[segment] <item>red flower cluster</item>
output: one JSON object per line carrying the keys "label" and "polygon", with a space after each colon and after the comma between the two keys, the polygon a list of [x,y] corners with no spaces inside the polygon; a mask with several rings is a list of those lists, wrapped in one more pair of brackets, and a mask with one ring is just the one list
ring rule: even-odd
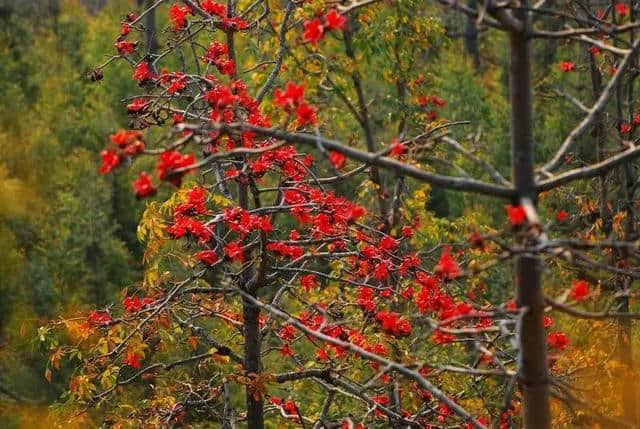
{"label": "red flower cluster", "polygon": [[149,63],[145,61],[142,61],[135,67],[133,75],[133,79],[137,81],[140,85],[144,85],[146,83],[151,80],[156,79],[157,76],[151,71],[149,67]]}
{"label": "red flower cluster", "polygon": [[446,280],[452,280],[458,277],[461,273],[460,267],[457,261],[451,256],[449,247],[445,247],[442,253],[438,263],[434,270],[439,276]]}
{"label": "red flower cluster", "polygon": [[218,256],[214,250],[205,250],[195,253],[194,257],[204,264],[210,266],[214,265],[218,260]]}
{"label": "red flower cluster", "polygon": [[222,75],[233,75],[235,72],[235,64],[233,60],[228,57],[228,49],[227,45],[219,42],[213,42],[209,45],[206,55],[201,59],[206,63],[214,65]]}
{"label": "red flower cluster", "polygon": [[550,348],[555,349],[561,350],[565,350],[569,343],[569,341],[565,334],[561,332],[552,332],[547,335],[547,343]]}
{"label": "red flower cluster", "polygon": [[141,310],[145,307],[153,303],[154,302],[153,298],[147,297],[142,299],[138,296],[127,296],[123,301],[123,306],[125,310],[131,313],[135,313]]}
{"label": "red flower cluster", "polygon": [[505,207],[509,224],[513,227],[518,227],[522,225],[526,222],[526,213],[523,206],[517,206],[507,205]]}
{"label": "red flower cluster", "polygon": [[200,221],[186,216],[179,215],[175,217],[173,225],[167,227],[165,230],[175,238],[180,238],[189,234],[198,240],[199,243],[204,245],[210,241],[212,236],[212,233],[209,228]]}
{"label": "red flower cluster", "polygon": [[573,299],[577,301],[581,301],[585,299],[590,293],[589,286],[588,282],[584,280],[574,280],[572,283],[572,287],[569,296]]}
{"label": "red flower cluster", "polygon": [[192,166],[195,162],[195,158],[192,154],[184,155],[176,151],[170,150],[162,153],[159,157],[156,167],[160,180],[167,180],[174,185],[178,187],[181,185],[182,178],[187,172],[187,170],[178,172],[174,170],[183,169]]}
{"label": "red flower cluster", "polygon": [[575,71],[575,65],[573,62],[569,61],[564,61],[560,63],[560,67],[561,71],[565,73]]}
{"label": "red flower cluster", "polygon": [[186,16],[188,14],[193,14],[192,8],[187,5],[181,6],[177,4],[173,4],[169,10],[169,17],[173,25],[173,31],[177,32],[183,29],[187,25]]}
{"label": "red flower cluster", "polygon": [[375,316],[376,320],[380,323],[381,327],[385,332],[397,337],[405,337],[411,335],[412,328],[409,321],[400,317],[399,313],[384,311],[378,311]]}
{"label": "red flower cluster", "polygon": [[114,45],[119,55],[126,55],[134,52],[137,46],[138,42],[131,42],[124,40],[118,40],[120,41],[116,41]]}
{"label": "red flower cluster", "polygon": [[315,18],[309,21],[305,21],[303,25],[305,30],[303,34],[304,40],[309,43],[315,44],[323,38],[327,31],[336,30],[345,30],[347,19],[335,9],[332,9],[325,17],[325,21],[324,26],[319,18]]}
{"label": "red flower cluster", "polygon": [[141,367],[141,357],[138,353],[134,352],[128,352],[126,355],[124,361],[123,359],[123,364],[126,365],[130,366],[135,369],[140,369]]}
{"label": "red flower cluster", "polygon": [[239,31],[248,28],[248,22],[237,16],[231,18],[227,17],[227,9],[226,5],[210,0],[204,0],[201,5],[203,10],[213,16],[217,16],[221,20],[220,25],[224,31]]}
{"label": "red flower cluster", "polygon": [[267,244],[267,249],[274,252],[279,254],[281,256],[291,259],[296,259],[300,257],[304,254],[304,248],[300,246],[291,245],[281,242],[273,242]]}
{"label": "red flower cluster", "polygon": [[89,313],[87,322],[91,325],[95,326],[104,325],[108,325],[112,320],[109,314],[105,311],[94,310]]}
{"label": "red flower cluster", "polygon": [[317,110],[316,108],[306,103],[304,99],[304,86],[302,85],[296,86],[293,82],[289,82],[286,86],[286,90],[278,89],[274,91],[275,102],[278,106],[287,111],[293,111],[295,108],[295,112],[299,126],[303,126],[309,124],[314,124],[317,120],[316,116]]}
{"label": "red flower cluster", "polygon": [[157,190],[153,185],[151,180],[151,176],[146,172],[142,171],[137,179],[133,180],[132,183],[136,197],[139,199],[155,195]]}
{"label": "red flower cluster", "polygon": [[110,149],[101,151],[102,162],[99,170],[100,174],[105,174],[111,171],[120,164],[122,157],[133,156],[142,152],[145,146],[142,137],[142,133],[138,131],[133,131],[119,130],[118,132],[110,136],[110,140],[118,147],[118,151]]}
{"label": "red flower cluster", "polygon": [[238,233],[243,237],[255,230],[259,230],[266,233],[273,232],[273,227],[268,216],[262,216],[250,214],[248,211],[240,207],[233,208],[226,208],[224,211],[223,218],[225,222],[231,230]]}

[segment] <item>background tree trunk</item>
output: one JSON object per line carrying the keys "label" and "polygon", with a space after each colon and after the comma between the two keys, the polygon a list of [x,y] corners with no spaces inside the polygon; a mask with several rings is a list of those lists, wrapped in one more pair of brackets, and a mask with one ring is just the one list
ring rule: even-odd
{"label": "background tree trunk", "polygon": [[[519,368],[520,386],[523,397],[523,426],[528,429],[551,429],[549,398],[549,381],[547,365],[547,352],[546,335],[543,324],[544,304],[541,281],[541,262],[539,256],[523,255],[516,258],[516,281],[518,306],[527,309],[522,318],[520,330],[517,336],[519,343]],[[533,130],[532,116],[530,43],[525,34],[513,32],[510,36],[510,64],[509,71],[511,114],[512,179],[517,191],[517,199],[529,198],[535,204],[536,196],[534,177]],[[521,12],[517,16],[528,27],[526,14]]]}

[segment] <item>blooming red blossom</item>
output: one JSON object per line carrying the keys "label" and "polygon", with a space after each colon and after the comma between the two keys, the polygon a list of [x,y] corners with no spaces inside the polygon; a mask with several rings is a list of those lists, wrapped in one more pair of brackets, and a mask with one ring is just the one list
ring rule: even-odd
{"label": "blooming red blossom", "polygon": [[167,227],[165,230],[175,238],[180,238],[190,234],[197,239],[199,244],[207,244],[211,239],[212,233],[208,227],[198,220],[185,216],[180,215],[175,217],[174,224]]}
{"label": "blooming red blossom", "polygon": [[210,266],[214,265],[218,260],[218,256],[214,250],[205,250],[195,253],[194,257],[204,264]]}
{"label": "blooming red blossom", "polygon": [[224,248],[226,256],[232,261],[243,262],[244,260],[244,249],[241,243],[237,242],[231,242],[226,244]]}
{"label": "blooming red blossom", "polygon": [[573,62],[569,61],[564,61],[560,63],[560,67],[561,71],[566,73],[567,72],[575,71],[575,65]]}
{"label": "blooming red blossom", "polygon": [[119,41],[117,41],[114,45],[119,55],[124,55],[129,54],[134,52],[137,46],[137,42],[131,42],[123,40]]}
{"label": "blooming red blossom", "polygon": [[564,350],[569,345],[569,341],[565,334],[561,332],[552,332],[547,335],[547,343],[549,347],[553,349]]}
{"label": "blooming red blossom", "polygon": [[342,169],[346,163],[346,159],[345,155],[337,151],[330,151],[329,156],[329,160],[334,167],[338,169]]}
{"label": "blooming red blossom", "polygon": [[524,224],[526,220],[526,213],[523,206],[516,206],[508,205],[505,207],[507,214],[508,222],[512,227],[516,227],[520,226]]}
{"label": "blooming red blossom", "polygon": [[346,27],[347,18],[340,14],[336,9],[333,9],[327,13],[325,17],[325,28],[328,30],[344,30]]}
{"label": "blooming red blossom", "polygon": [[581,301],[585,299],[590,293],[589,286],[588,282],[584,280],[574,280],[572,283],[572,288],[569,295],[571,298],[577,301]]}
{"label": "blooming red blossom", "polygon": [[615,4],[616,14],[622,18],[626,17],[630,13],[630,9],[628,5],[627,4],[622,2],[619,2]]}
{"label": "blooming red blossom", "polygon": [[212,0],[204,0],[201,4],[203,10],[204,10],[211,15],[215,15],[221,18],[226,17],[227,13],[227,9],[226,5],[216,2]]}
{"label": "blooming red blossom", "polygon": [[632,125],[631,124],[627,122],[624,122],[620,124],[620,132],[623,134],[629,133],[632,129]]}
{"label": "blooming red blossom", "polygon": [[455,338],[450,334],[444,332],[440,330],[437,330],[433,333],[432,340],[435,344],[446,344],[451,343],[453,342]]}
{"label": "blooming red blossom", "polygon": [[318,283],[316,282],[315,275],[313,274],[306,274],[308,275],[303,275],[300,279],[300,283],[305,290],[307,292],[308,292],[313,288],[318,286]]}
{"label": "blooming red blossom", "polygon": [[115,168],[120,164],[120,156],[112,150],[102,150],[100,154],[102,161],[99,171],[100,174],[107,174]]}
{"label": "blooming red blossom", "polygon": [[397,337],[403,337],[411,335],[412,327],[408,320],[401,318],[398,313],[385,311],[378,311],[375,316],[376,320],[381,324],[381,328],[386,332]]}
{"label": "blooming red blossom", "polygon": [[169,10],[169,17],[172,22],[173,26],[173,31],[178,31],[182,29],[186,26],[186,15],[192,12],[190,6],[181,6],[177,4],[173,4]]}
{"label": "blooming red blossom", "polygon": [[319,18],[314,19],[309,21],[305,21],[303,25],[305,30],[303,34],[304,41],[315,44],[323,38],[324,34],[324,28]]}
{"label": "blooming red blossom", "polygon": [[439,274],[442,278],[450,280],[457,278],[461,273],[460,267],[457,261],[453,257],[450,253],[450,249],[448,247],[443,250],[440,259],[434,270],[435,272]]}
{"label": "blooming red blossom", "polygon": [[390,154],[393,157],[399,157],[406,153],[406,149],[405,145],[396,139],[393,139],[391,143],[391,147]]}
{"label": "blooming red blossom", "polygon": [[301,102],[296,110],[296,115],[299,127],[305,125],[317,123],[317,119],[316,115],[317,109],[310,105],[305,102]]}
{"label": "blooming red blossom", "polygon": [[89,313],[87,321],[92,325],[108,325],[112,320],[110,316],[107,312],[103,311],[94,310]]}
{"label": "blooming red blossom", "polygon": [[153,299],[149,297],[142,299],[138,296],[127,296],[123,301],[123,306],[128,312],[133,313],[137,312],[149,305],[153,303]]}
{"label": "blooming red blossom", "polygon": [[556,213],[556,220],[559,222],[565,222],[569,217],[569,213],[565,210],[558,210]]}
{"label": "blooming red blossom", "polygon": [[144,98],[135,98],[132,102],[127,105],[127,111],[130,113],[140,113],[144,111],[148,106],[150,102]]}
{"label": "blooming red blossom", "polygon": [[150,196],[156,195],[157,189],[153,185],[151,180],[151,176],[146,172],[142,171],[137,179],[132,182],[136,197],[140,199]]}
{"label": "blooming red blossom", "polygon": [[156,166],[160,180],[167,180],[176,186],[180,186],[182,177],[187,171],[177,172],[173,170],[189,167],[195,163],[195,157],[190,154],[183,155],[176,151],[165,151],[159,157]]}
{"label": "blooming red blossom", "polygon": [[292,82],[288,82],[285,90],[277,89],[274,91],[275,103],[280,107],[286,109],[291,108],[303,102],[304,92],[305,90],[304,85],[297,85]]}
{"label": "blooming red blossom", "polygon": [[149,65],[146,61],[143,61],[138,64],[134,70],[133,77],[134,80],[138,81],[141,86],[148,81],[156,78],[156,75],[150,70]]}
{"label": "blooming red blossom", "polygon": [[128,352],[123,362],[126,365],[130,366],[135,369],[140,369],[141,367],[141,359],[139,355],[135,352]]}

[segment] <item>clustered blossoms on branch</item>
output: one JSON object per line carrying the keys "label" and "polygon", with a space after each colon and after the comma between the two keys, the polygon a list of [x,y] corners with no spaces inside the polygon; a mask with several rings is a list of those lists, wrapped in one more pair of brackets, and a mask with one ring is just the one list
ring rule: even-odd
{"label": "clustered blossoms on branch", "polygon": [[[287,49],[311,50],[328,32],[340,30],[346,57],[356,63],[351,32],[367,22],[358,20],[356,10],[373,2],[337,7],[297,23],[288,22],[294,8],[304,5],[289,1],[280,22],[267,22],[265,34],[279,34],[274,60],[245,69],[246,56],[237,47],[244,34],[262,26],[269,12],[256,16],[259,2],[238,13],[235,2],[181,1],[156,10],[166,12],[171,24],[169,47],[159,53],[142,55],[130,37],[143,29],[136,14],[128,14],[115,45],[118,54],[133,66],[132,78],[144,90],[125,104],[136,130],[119,130],[101,153],[103,175],[141,154],[155,156],[156,178],[178,188],[166,203],[149,203],[138,232],[149,243],[145,259],[151,267],[136,293],[124,295],[122,306],[91,311],[82,325],[81,338],[94,340],[83,352],[83,365],[71,385],[72,397],[86,409],[118,399],[124,385],[150,382],[153,399],[120,416],[125,420],[162,425],[204,421],[233,426],[244,420],[250,428],[263,428],[265,419],[318,427],[419,427],[508,428],[520,424],[515,412],[521,406],[532,408],[526,388],[516,393],[516,384],[540,381],[526,379],[522,353],[531,352],[530,341],[537,340],[535,354],[552,371],[562,351],[571,351],[569,338],[546,312],[555,309],[592,318],[601,317],[571,307],[588,301],[598,293],[588,276],[561,284],[563,298],[556,300],[542,296],[538,265],[541,255],[594,267],[580,249],[597,244],[555,239],[548,231],[560,234],[581,217],[562,208],[551,212],[555,222],[540,222],[535,197],[573,179],[595,177],[635,154],[635,147],[595,166],[556,172],[585,126],[580,124],[554,156],[524,191],[447,134],[452,124],[438,118],[448,102],[420,88],[410,95],[417,106],[413,118],[406,114],[390,144],[379,151],[361,74],[350,69],[340,78],[353,84],[352,94],[340,97],[368,148],[346,145],[321,136],[331,126],[322,122],[322,98],[305,97],[306,84],[286,79],[283,64]],[[406,190],[409,176],[434,185],[509,199],[505,225],[471,231],[465,243],[454,233],[441,230],[417,197],[423,189]],[[421,151],[447,144],[493,179],[493,183],[440,173],[416,161]],[[490,269],[502,270],[515,257],[518,275],[506,275],[518,288],[518,301],[501,302],[487,284]],[[486,24],[518,35],[527,30],[532,38],[546,34],[527,29],[507,4],[507,16],[487,8]],[[132,184],[138,199],[157,195],[153,176],[143,170]],[[353,177],[367,173],[370,200],[359,201],[348,189]],[[146,148],[144,129],[169,124],[168,138]],[[402,93],[408,81],[424,84],[423,74],[410,81],[399,75],[393,90]],[[301,33],[303,44],[288,48],[288,30]],[[382,168],[395,172],[393,191],[380,177]],[[633,51],[628,49],[610,79],[617,79]],[[319,87],[337,90],[329,70]],[[572,61],[560,63],[562,73],[579,71]],[[614,7],[621,22],[631,12],[618,4]],[[595,105],[581,124],[592,120],[601,108]],[[237,409],[239,390],[245,390],[245,407]],[[363,165],[343,173],[348,159]],[[267,73],[251,80],[245,77],[256,69]],[[332,166],[336,175],[327,177],[324,163]],[[606,249],[625,249],[624,244],[612,243]],[[513,50],[522,41],[514,36]],[[434,243],[433,228],[441,234]],[[303,69],[305,61],[291,62]],[[621,265],[615,273],[628,274]],[[542,382],[548,388],[547,372]]]}

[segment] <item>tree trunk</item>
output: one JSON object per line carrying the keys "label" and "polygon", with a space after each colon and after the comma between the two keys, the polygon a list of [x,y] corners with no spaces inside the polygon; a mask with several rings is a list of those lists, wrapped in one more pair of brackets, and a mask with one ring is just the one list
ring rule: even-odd
{"label": "tree trunk", "polygon": [[[246,374],[251,374],[260,375],[261,363],[260,355],[261,345],[259,322],[260,309],[245,299],[243,303],[244,329],[244,367]],[[247,415],[247,423],[249,429],[264,429],[263,405],[263,399],[256,400],[249,386],[246,393]]]}
{"label": "tree trunk", "polygon": [[[539,256],[523,255],[516,258],[516,281],[518,305],[526,309],[518,334],[519,350],[519,382],[523,397],[523,424],[526,429],[551,429],[549,396],[549,382],[547,364],[547,351],[546,336],[543,324],[544,308],[544,300],[541,282],[541,262]],[[512,178],[516,188],[518,199],[529,198],[535,205],[536,197],[534,177],[534,165],[532,123],[530,44],[525,34],[513,32],[510,36],[510,65],[509,70],[511,117]],[[526,14],[519,11],[518,16],[524,23],[527,19]]]}

